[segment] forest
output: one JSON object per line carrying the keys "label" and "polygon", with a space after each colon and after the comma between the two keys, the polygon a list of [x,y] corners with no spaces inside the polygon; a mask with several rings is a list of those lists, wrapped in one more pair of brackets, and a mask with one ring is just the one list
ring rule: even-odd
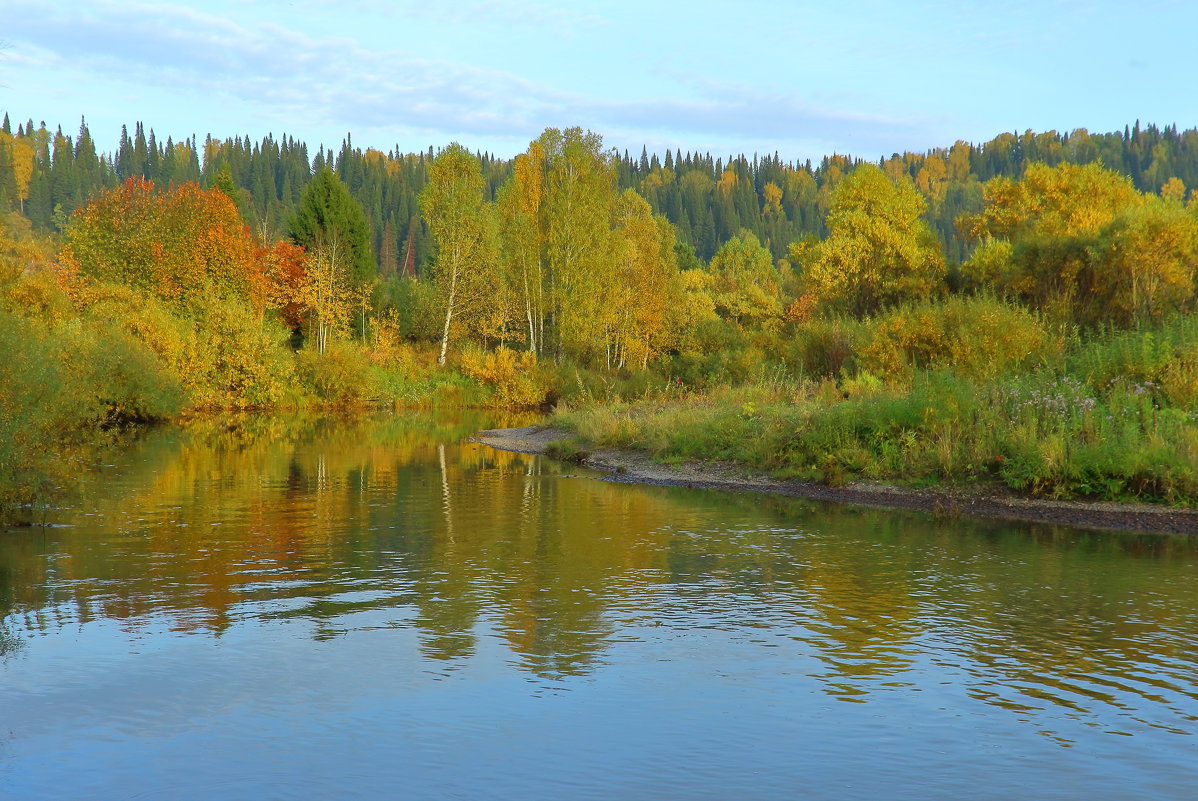
{"label": "forest", "polygon": [[833,484],[865,478],[912,484],[993,485],[1026,495],[1151,501],[1182,505],[1198,503],[1198,205],[1187,188],[1198,185],[1198,130],[1136,125],[1109,134],[1033,132],[871,160],[832,154],[815,165],[766,156],[617,152],[591,131],[547,129],[510,161],[453,144],[419,153],[356,148],[348,135],[337,153],[290,138],[160,141],[139,122],[108,152],[99,151],[84,122],[75,137],[5,116],[0,134],[0,349],[10,361],[0,378],[0,516],[26,520],[104,446],[146,424],[252,410],[434,405],[555,408],[555,420],[589,443],[643,448],[663,459],[728,458],[784,476]]}

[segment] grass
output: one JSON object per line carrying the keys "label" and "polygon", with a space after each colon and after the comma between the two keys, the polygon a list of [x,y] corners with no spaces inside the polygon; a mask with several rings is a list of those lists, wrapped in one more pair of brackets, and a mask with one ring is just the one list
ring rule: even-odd
{"label": "grass", "polygon": [[554,421],[590,444],[644,450],[664,461],[689,458],[733,461],[783,477],[835,484],[864,479],[912,485],[948,484],[961,487],[996,484],[1033,497],[1148,501],[1184,506],[1198,505],[1198,414],[1162,403],[1162,397],[1138,384],[1119,380],[1097,387],[1074,375],[1044,372],[977,382],[944,370],[918,372],[907,387],[826,380],[721,388],[677,400],[623,402],[558,413]]}

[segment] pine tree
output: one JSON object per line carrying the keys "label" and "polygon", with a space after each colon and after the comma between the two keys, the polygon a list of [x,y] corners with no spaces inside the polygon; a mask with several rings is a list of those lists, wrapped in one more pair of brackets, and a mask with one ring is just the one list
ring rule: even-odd
{"label": "pine tree", "polygon": [[133,145],[133,155],[131,160],[129,173],[124,178],[135,177],[151,178],[148,170],[149,158],[149,148],[145,136],[143,124],[139,121],[135,126],[135,137]]}
{"label": "pine tree", "polygon": [[240,216],[244,221],[246,216],[242,194],[236,185],[233,180],[231,171],[227,163],[222,165],[216,176],[214,184],[214,188],[226,195],[234,204],[237,209]]}

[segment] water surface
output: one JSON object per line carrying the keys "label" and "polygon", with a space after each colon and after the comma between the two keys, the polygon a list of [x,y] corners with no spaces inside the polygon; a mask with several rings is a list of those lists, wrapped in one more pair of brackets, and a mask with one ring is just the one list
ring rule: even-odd
{"label": "water surface", "polygon": [[730,799],[1190,799],[1198,797],[1198,543],[1181,537],[1098,534],[1044,526],[949,520],[746,494],[616,484],[551,461],[460,442],[488,419],[402,415],[351,421],[248,420],[153,432],[111,459],[70,506],[51,513],[50,526],[0,535],[0,798],[29,799]]}

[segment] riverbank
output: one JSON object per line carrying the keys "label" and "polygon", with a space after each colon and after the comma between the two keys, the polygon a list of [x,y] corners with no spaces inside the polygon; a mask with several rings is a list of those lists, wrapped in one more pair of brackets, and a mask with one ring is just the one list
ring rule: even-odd
{"label": "riverbank", "polygon": [[[804,481],[778,479],[726,462],[692,460],[669,465],[654,461],[647,453],[627,449],[603,448],[577,452],[580,465],[608,473],[604,480],[632,483],[772,493],[819,501],[921,511],[939,515],[965,516],[1067,525],[1081,528],[1162,533],[1198,534],[1198,510],[1139,504],[1031,499],[1000,492],[907,488],[870,482],[855,482],[836,487]],[[530,454],[548,454],[553,444],[573,439],[571,432],[548,426],[482,430],[469,439],[499,450]]]}

